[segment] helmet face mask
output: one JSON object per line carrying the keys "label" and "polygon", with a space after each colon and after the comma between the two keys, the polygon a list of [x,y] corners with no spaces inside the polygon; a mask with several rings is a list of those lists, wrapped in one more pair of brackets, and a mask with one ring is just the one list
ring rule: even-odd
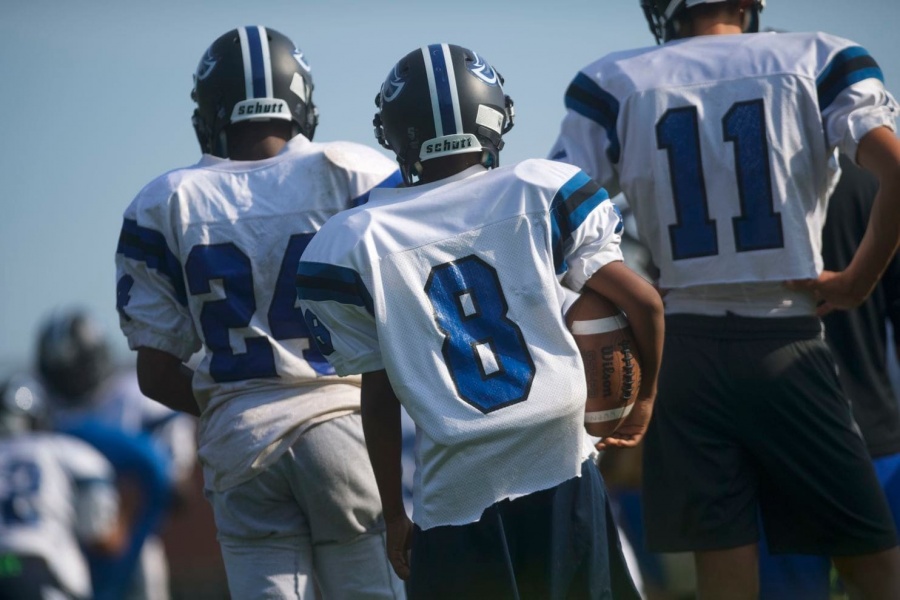
{"label": "helmet face mask", "polygon": [[224,158],[228,157],[227,128],[233,123],[263,119],[278,119],[293,122],[295,135],[301,133],[309,139],[313,137],[318,120],[318,113],[312,99],[313,82],[309,66],[302,53],[289,38],[274,30],[260,26],[249,26],[235,29],[219,37],[204,53],[194,74],[194,85],[191,96],[197,106],[191,119],[202,151]]}
{"label": "helmet face mask", "polygon": [[503,79],[478,53],[451,44],[433,44],[410,52],[393,67],[376,98],[375,135],[381,145],[394,152],[406,183],[410,186],[421,172],[423,161],[457,154],[480,152],[482,164],[490,168],[499,166],[499,152],[503,146],[502,136],[512,128],[514,114],[512,100],[502,90]]}
{"label": "helmet face mask", "polygon": [[[640,0],[640,4],[651,31],[659,44],[678,38],[679,21],[684,15],[685,10],[696,5],[723,2],[731,0]],[[742,0],[749,5],[745,10],[744,32],[759,32],[759,15],[765,7],[765,0]]]}

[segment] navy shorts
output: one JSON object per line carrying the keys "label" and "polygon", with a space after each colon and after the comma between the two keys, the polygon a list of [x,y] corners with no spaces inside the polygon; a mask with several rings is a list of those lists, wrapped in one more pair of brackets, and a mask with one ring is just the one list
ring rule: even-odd
{"label": "navy shorts", "polygon": [[640,600],[627,569],[604,485],[595,463],[586,460],[582,467],[582,476],[571,479],[555,487],[512,500],[501,501],[486,509],[478,522],[461,526],[442,526],[424,530],[414,527],[411,555],[411,576],[408,582],[408,598],[433,600],[467,598],[499,600],[516,598],[542,600],[569,599]]}
{"label": "navy shorts", "polygon": [[777,318],[716,317],[669,315],[656,407],[645,440],[643,483],[648,547],[655,552],[699,551],[731,548],[754,543],[759,539],[758,518],[762,521],[771,552],[851,556],[882,551],[897,544],[892,518],[862,438],[854,424],[849,403],[841,391],[831,353],[823,339],[821,321],[815,317]]}

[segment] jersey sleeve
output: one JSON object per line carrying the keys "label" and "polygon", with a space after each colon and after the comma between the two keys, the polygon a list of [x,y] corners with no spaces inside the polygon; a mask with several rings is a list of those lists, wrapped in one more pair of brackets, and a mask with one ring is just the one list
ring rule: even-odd
{"label": "jersey sleeve", "polygon": [[583,72],[579,72],[565,92],[565,106],[567,111],[561,125],[559,134],[549,154],[549,158],[577,166],[594,179],[613,196],[619,192],[619,185],[614,165],[618,161],[619,149],[617,122],[619,101]]}
{"label": "jersey sleeve", "polygon": [[835,38],[825,37],[822,42],[832,41],[824,50],[825,59],[816,80],[816,85],[820,109],[829,146],[837,148],[855,161],[859,142],[871,130],[884,126],[896,131],[896,120],[900,107],[892,95],[885,89],[883,73],[875,60],[863,47]]}
{"label": "jersey sleeve", "polygon": [[182,267],[173,250],[172,238],[168,236],[165,218],[165,204],[168,194],[164,186],[155,183],[145,188],[125,211],[116,254],[116,304],[121,328],[132,350],[145,346],[169,353],[185,361],[201,347],[201,341],[195,330],[189,311],[184,277]]}
{"label": "jersey sleeve", "polygon": [[608,263],[624,260],[620,245],[624,224],[620,211],[610,199],[607,191],[583,171],[579,171],[562,186],[553,199],[550,209],[551,226],[553,233],[553,249],[557,272],[564,286],[576,292],[580,292],[587,280],[597,271]]}
{"label": "jersey sleeve", "polygon": [[343,376],[380,370],[384,368],[378,339],[372,298],[359,273],[352,268],[321,261],[326,258],[318,251],[315,240],[340,234],[329,230],[327,224],[317,235],[305,252],[298,266],[297,283],[297,292],[304,319],[318,348],[339,375]]}

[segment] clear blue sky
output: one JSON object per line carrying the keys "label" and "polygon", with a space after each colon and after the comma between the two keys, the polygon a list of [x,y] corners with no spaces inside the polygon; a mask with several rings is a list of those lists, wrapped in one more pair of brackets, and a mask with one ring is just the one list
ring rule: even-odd
{"label": "clear blue sky", "polygon": [[[506,163],[547,154],[564,112],[561,95],[576,71],[606,52],[654,43],[636,0],[576,0],[493,2],[477,0],[373,2],[369,0],[157,0],[139,3],[116,0],[4,0],[0,8],[0,93],[2,212],[0,223],[0,373],[30,363],[38,321],[55,308],[78,304],[92,310],[108,326],[121,360],[131,358],[118,329],[115,309],[114,254],[123,210],[142,186],[164,171],[195,162],[199,155],[191,124],[190,78],[204,50],[217,36],[239,25],[262,24],[287,34],[302,48],[312,67],[321,122],[315,138],[322,141],[341,139],[376,146],[372,132],[373,99],[389,69],[404,54],[427,43],[450,42],[481,52],[507,79],[506,90],[515,100],[517,119],[501,158]],[[764,26],[796,31],[823,30],[847,37],[865,46],[882,66],[888,87],[900,96],[900,3],[896,0],[771,0],[762,18]]]}

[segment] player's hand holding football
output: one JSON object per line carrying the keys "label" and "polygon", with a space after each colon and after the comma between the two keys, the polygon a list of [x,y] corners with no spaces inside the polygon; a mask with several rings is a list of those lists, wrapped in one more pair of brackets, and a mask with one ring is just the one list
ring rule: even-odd
{"label": "player's hand holding football", "polygon": [[411,546],[412,522],[404,512],[401,516],[386,520],[386,541],[388,557],[394,570],[400,579],[407,580],[410,575],[410,568],[409,553]]}
{"label": "player's hand holding football", "polygon": [[632,410],[619,427],[611,435],[601,438],[596,445],[597,450],[602,450],[613,447],[620,448],[632,448],[638,445],[645,434],[651,418],[656,394],[656,385],[647,385],[653,390],[646,390],[643,385],[639,397],[635,400]]}
{"label": "player's hand holding football", "polygon": [[612,434],[604,437],[597,445],[598,451],[608,447],[630,448],[637,446],[645,434],[651,418],[656,395],[659,369],[662,358],[664,327],[664,308],[659,292],[648,282],[621,262],[613,262],[604,266],[587,281],[587,286],[608,299],[625,311],[637,345],[641,370],[641,384],[639,394],[630,413]]}

